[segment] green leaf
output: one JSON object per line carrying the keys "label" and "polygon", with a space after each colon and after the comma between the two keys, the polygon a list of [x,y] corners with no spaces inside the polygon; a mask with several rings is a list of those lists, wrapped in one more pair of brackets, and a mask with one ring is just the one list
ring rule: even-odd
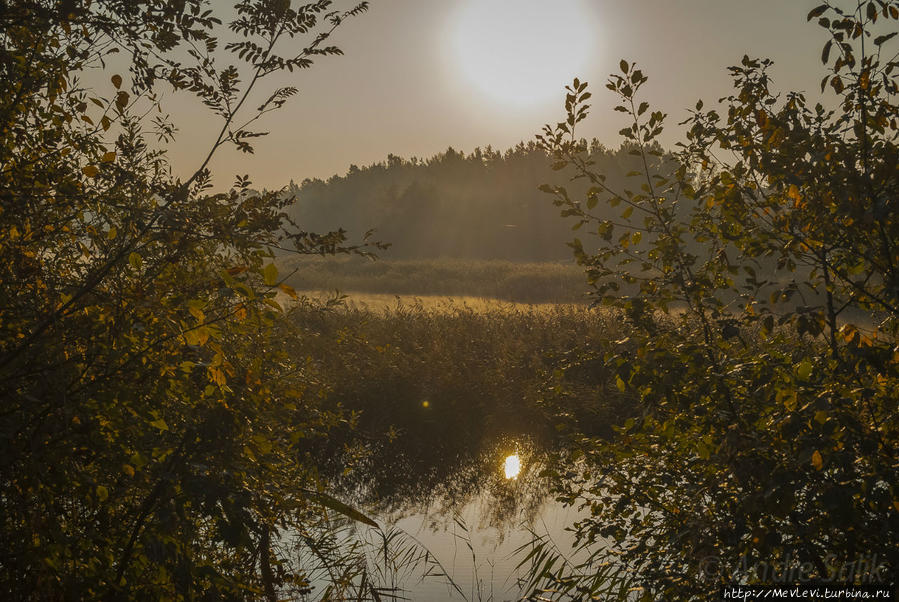
{"label": "green leaf", "polygon": [[161,431],[168,431],[169,429],[168,424],[161,418],[156,420],[149,423],[152,426]]}
{"label": "green leaf", "polygon": [[142,264],[142,256],[135,252],[129,254],[128,259],[129,263],[133,268],[137,270],[141,268]]}
{"label": "green leaf", "polygon": [[106,501],[109,495],[108,490],[105,486],[99,485],[96,488],[96,492],[98,497],[100,501]]}
{"label": "green leaf", "polygon": [[796,367],[796,373],[797,377],[803,380],[807,380],[810,376],[812,372],[813,368],[812,362],[808,359],[804,359],[803,361],[799,363]]}
{"label": "green leaf", "polygon": [[269,286],[273,286],[277,284],[278,278],[278,271],[276,267],[273,263],[269,263],[264,269],[263,274],[265,284]]}

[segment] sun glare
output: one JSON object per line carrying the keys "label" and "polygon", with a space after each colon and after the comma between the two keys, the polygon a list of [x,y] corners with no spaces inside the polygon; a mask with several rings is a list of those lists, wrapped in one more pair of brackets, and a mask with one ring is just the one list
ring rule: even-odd
{"label": "sun glare", "polygon": [[523,106],[539,104],[559,97],[564,86],[577,76],[584,77],[583,71],[593,51],[596,36],[589,9],[583,0],[555,0],[550,3],[543,0],[469,0],[459,8],[451,32],[452,59],[465,79],[481,94],[501,103]]}
{"label": "sun glare", "polygon": [[505,477],[508,479],[516,479],[520,473],[521,467],[520,457],[516,454],[506,456],[504,466]]}

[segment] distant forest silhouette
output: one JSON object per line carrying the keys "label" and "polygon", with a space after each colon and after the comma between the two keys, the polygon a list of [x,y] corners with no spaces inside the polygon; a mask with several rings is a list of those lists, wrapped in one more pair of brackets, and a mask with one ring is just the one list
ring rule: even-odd
{"label": "distant forest silhouette", "polygon": [[[298,185],[292,181],[284,193],[297,199],[288,212],[304,229],[315,232],[344,229],[352,236],[374,228],[376,239],[392,244],[382,256],[389,259],[428,259],[432,258],[493,259],[534,262],[571,260],[571,251],[565,244],[571,240],[573,221],[558,219],[559,209],[553,205],[549,196],[538,189],[539,185],[559,175],[552,172],[550,157],[533,142],[523,142],[506,151],[476,148],[468,154],[450,148],[430,158],[403,158],[390,153],[385,161],[362,167],[351,165],[346,175],[326,179],[307,179]],[[607,175],[607,183],[616,188],[628,188],[628,173],[638,168],[638,158],[630,154],[631,147],[624,146],[611,150],[595,139],[588,146],[597,171]]]}

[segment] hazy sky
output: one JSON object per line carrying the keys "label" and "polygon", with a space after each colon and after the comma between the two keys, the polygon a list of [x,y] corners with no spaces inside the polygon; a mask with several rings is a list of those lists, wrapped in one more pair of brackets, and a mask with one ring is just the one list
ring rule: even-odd
{"label": "hazy sky", "polygon": [[[256,155],[246,156],[230,148],[220,153],[212,167],[219,184],[229,184],[234,174],[250,174],[256,186],[280,187],[291,180],[345,173],[350,164],[360,165],[382,160],[389,154],[426,157],[450,147],[468,152],[478,145],[504,149],[537,134],[543,124],[562,119],[563,84],[576,75],[592,83],[593,113],[580,132],[617,147],[624,116],[611,110],[616,100],[603,86],[609,72],[616,71],[620,58],[636,61],[649,77],[645,99],[669,114],[666,145],[678,139],[676,123],[699,98],[711,103],[731,90],[726,67],[738,63],[743,54],[773,58],[775,88],[807,90],[815,98],[823,72],[819,59],[825,33],[804,17],[817,0],[373,0],[369,12],[343,25],[332,40],[345,51],[345,56],[323,58],[310,70],[283,78],[301,91],[282,111],[268,115],[262,127],[272,133],[258,141]],[[191,171],[199,163],[214,134],[214,119],[188,95],[170,95],[166,104],[181,132],[169,153],[180,173]]]}

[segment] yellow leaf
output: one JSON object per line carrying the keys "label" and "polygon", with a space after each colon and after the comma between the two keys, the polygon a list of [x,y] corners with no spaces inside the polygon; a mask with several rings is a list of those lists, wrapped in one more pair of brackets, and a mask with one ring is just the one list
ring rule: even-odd
{"label": "yellow leaf", "polygon": [[297,293],[293,288],[286,284],[281,283],[279,287],[283,292],[287,294],[291,297],[295,299],[297,298]]}
{"label": "yellow leaf", "polygon": [[619,377],[621,376],[616,376],[616,385],[619,390],[623,392],[626,388],[626,383]]}
{"label": "yellow leaf", "polygon": [[94,165],[87,165],[81,170],[85,175],[92,178],[97,176],[99,173],[99,168]]}
{"label": "yellow leaf", "polygon": [[108,490],[106,487],[97,485],[96,492],[98,497],[101,501],[105,501],[108,497]]}
{"label": "yellow leaf", "polygon": [[222,386],[226,384],[226,378],[224,372],[217,368],[211,368],[208,370],[208,374],[211,380],[217,385]]}
{"label": "yellow leaf", "polygon": [[816,470],[821,470],[823,466],[823,460],[822,456],[819,451],[816,450],[812,455],[811,461]]}
{"label": "yellow leaf", "polygon": [[193,307],[188,308],[189,313],[196,318],[199,322],[203,322],[205,317],[203,312],[199,308]]}
{"label": "yellow leaf", "polygon": [[135,473],[135,471],[133,467],[128,464],[124,464],[122,468],[124,473],[129,476],[133,477]]}
{"label": "yellow leaf", "polygon": [[110,152],[106,152],[101,158],[101,162],[106,163],[110,163],[116,160],[116,153],[111,151]]}
{"label": "yellow leaf", "polygon": [[205,345],[209,338],[209,332],[208,328],[204,326],[199,328],[195,330],[197,337],[197,344],[201,346]]}
{"label": "yellow leaf", "polygon": [[204,326],[199,328],[188,330],[183,335],[188,345],[203,346],[209,340],[209,332],[208,328]]}
{"label": "yellow leaf", "polygon": [[237,306],[235,310],[235,318],[240,321],[244,320],[247,316],[246,307],[242,304]]}
{"label": "yellow leaf", "polygon": [[115,239],[117,235],[117,228],[113,226],[109,230],[107,234],[107,238],[110,240]]}

